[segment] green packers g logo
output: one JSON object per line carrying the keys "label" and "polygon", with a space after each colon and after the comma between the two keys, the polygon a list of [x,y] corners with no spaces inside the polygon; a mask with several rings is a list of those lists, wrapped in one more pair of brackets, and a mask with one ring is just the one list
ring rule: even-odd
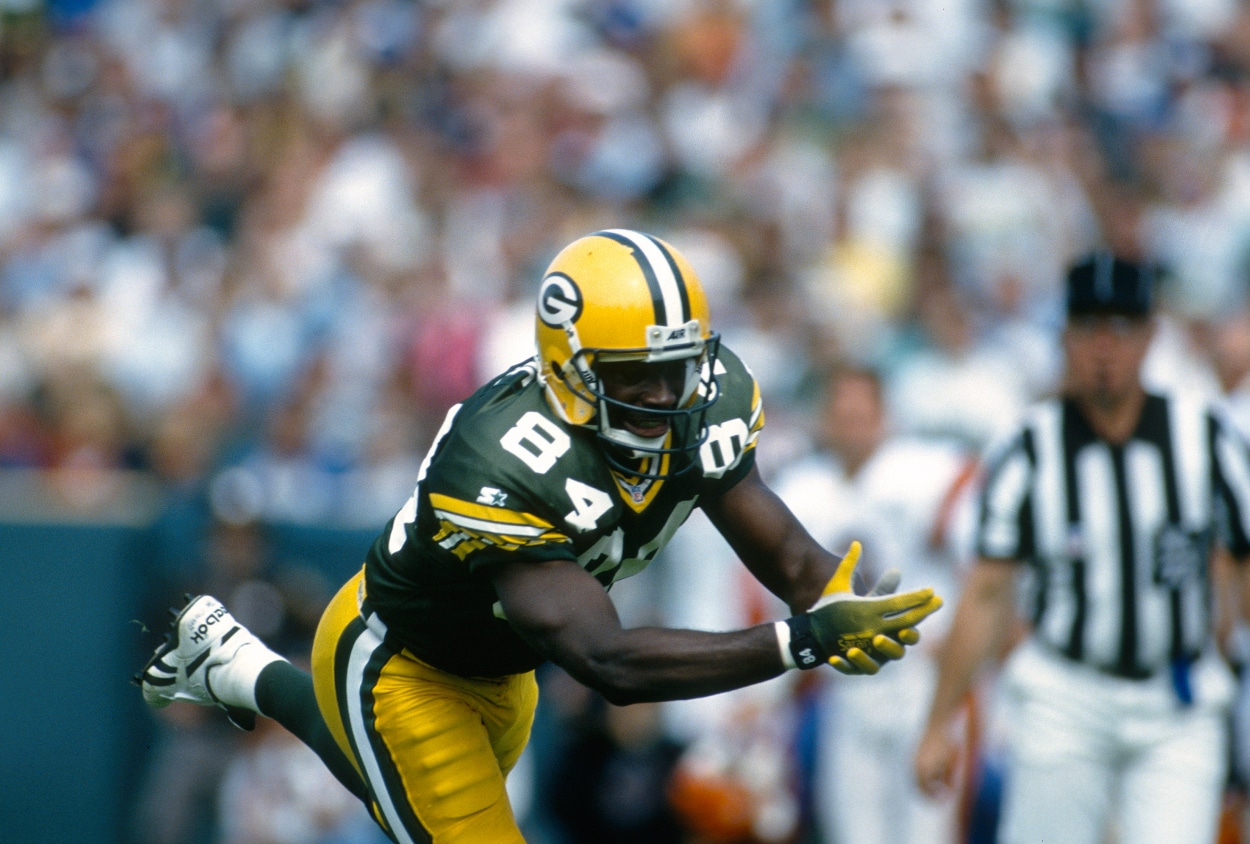
{"label": "green packers g logo", "polygon": [[539,318],[547,325],[553,328],[559,328],[567,324],[575,323],[583,311],[583,298],[579,288],[569,277],[561,273],[552,273],[544,279],[539,292],[537,309]]}

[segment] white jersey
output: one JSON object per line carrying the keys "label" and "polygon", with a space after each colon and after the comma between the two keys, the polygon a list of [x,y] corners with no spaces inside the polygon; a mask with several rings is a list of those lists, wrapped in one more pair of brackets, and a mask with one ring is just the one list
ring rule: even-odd
{"label": "white jersey", "polygon": [[[902,438],[887,440],[854,477],[848,477],[835,457],[819,453],[799,461],[781,475],[774,488],[820,545],[841,556],[854,539],[864,546],[859,571],[863,583],[871,583],[887,568],[897,568],[903,573],[902,590],[931,586],[952,606],[957,581],[954,567],[969,545],[972,525],[969,484],[972,461],[961,448],[943,441]],[[925,637],[939,638],[951,614],[947,611],[926,619]]]}
{"label": "white jersey", "polygon": [[[953,607],[957,580],[955,561],[965,558],[974,523],[970,480],[974,463],[960,448],[946,443],[914,439],[888,440],[853,477],[847,475],[835,458],[814,454],[785,472],[774,488],[817,541],[836,554],[844,554],[854,539],[863,545],[858,592],[889,567],[902,572],[901,590],[930,586]],[[818,732],[815,780],[819,823],[825,835],[843,844],[951,844],[956,827],[953,804],[927,800],[913,785],[910,762],[936,676],[932,652],[943,639],[953,612],[949,609],[926,619],[921,644],[899,662],[888,665],[879,675],[846,679],[831,672],[826,716]],[[856,800],[841,799],[847,793],[856,793]]]}

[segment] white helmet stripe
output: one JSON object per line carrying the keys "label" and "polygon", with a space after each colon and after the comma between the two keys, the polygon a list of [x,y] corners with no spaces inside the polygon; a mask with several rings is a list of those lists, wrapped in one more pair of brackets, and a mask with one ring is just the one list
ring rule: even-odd
{"label": "white helmet stripe", "polygon": [[610,229],[600,233],[631,246],[653,292],[656,302],[656,324],[671,327],[685,325],[691,318],[683,280],[677,275],[674,265],[665,252],[655,240],[638,232],[625,229]]}

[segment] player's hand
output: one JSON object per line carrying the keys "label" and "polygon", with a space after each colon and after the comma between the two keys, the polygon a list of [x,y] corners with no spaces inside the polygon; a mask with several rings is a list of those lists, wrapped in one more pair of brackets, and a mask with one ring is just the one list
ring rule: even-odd
{"label": "player's hand", "polygon": [[788,620],[791,626],[791,649],[798,667],[809,668],[825,661],[844,674],[876,674],[884,662],[904,657],[906,645],[914,645],[921,639],[915,625],[942,606],[942,600],[929,587],[893,595],[901,579],[897,570],[886,571],[866,596],[856,596],[851,587],[854,571],[862,552],[861,544],[854,541],[815,605],[806,613]]}
{"label": "player's hand", "polygon": [[930,797],[939,797],[949,792],[953,787],[959,748],[957,741],[947,731],[938,727],[930,726],[923,734],[917,746],[914,761],[914,771],[917,785],[923,793]]}

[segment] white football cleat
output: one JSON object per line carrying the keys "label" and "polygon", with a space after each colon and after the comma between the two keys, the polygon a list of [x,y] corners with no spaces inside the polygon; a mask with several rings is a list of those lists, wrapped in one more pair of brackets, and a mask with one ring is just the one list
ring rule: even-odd
{"label": "white football cleat", "polygon": [[244,730],[254,730],[256,717],[254,690],[221,697],[215,693],[210,678],[210,673],[227,669],[236,661],[249,663],[257,676],[256,662],[267,664],[279,658],[257,637],[236,621],[219,600],[207,595],[191,597],[181,611],[171,610],[175,615],[170,632],[140,673],[133,678],[142,691],[145,702],[155,708],[163,708],[173,701],[189,701],[197,704],[220,706],[235,725]]}

